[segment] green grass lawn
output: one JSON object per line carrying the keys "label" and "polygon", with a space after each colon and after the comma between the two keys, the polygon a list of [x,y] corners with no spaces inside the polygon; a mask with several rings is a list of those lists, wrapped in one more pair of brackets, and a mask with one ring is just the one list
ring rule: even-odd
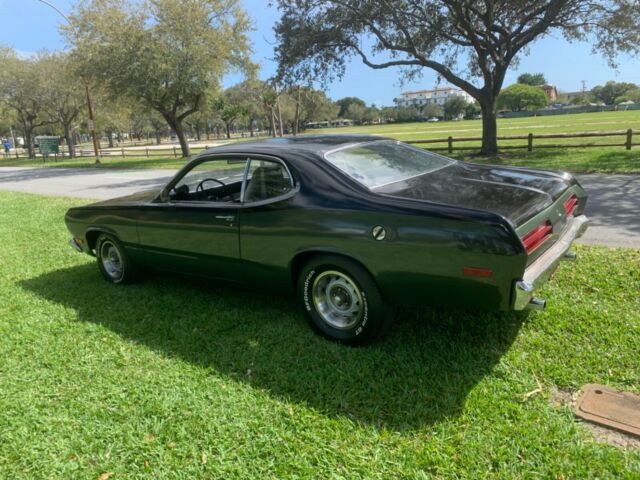
{"label": "green grass lawn", "polygon": [[[537,144],[580,143],[591,143],[598,144],[614,142],[624,143],[624,137],[606,137],[595,139],[590,138],[558,140],[535,140],[534,151],[530,153],[523,150],[507,150],[497,156],[479,157],[475,154],[479,146],[479,142],[463,144],[476,149],[456,151],[454,157],[474,162],[494,164],[514,165],[565,170],[575,172],[640,173],[640,147],[634,147],[630,152],[621,147],[571,148],[547,148],[535,149]],[[524,134],[624,130],[631,128],[639,132],[635,136],[634,143],[640,143],[640,110],[633,111],[592,113],[555,116],[502,119],[498,121],[500,135],[517,135]],[[359,133],[386,136],[405,141],[452,137],[476,137],[481,135],[481,122],[477,120],[454,122],[391,124],[327,129],[307,130],[307,134],[328,133]],[[186,160],[170,157],[123,157],[115,155],[102,158],[102,168],[181,168]],[[94,167],[94,159],[86,158],[43,163],[41,159],[36,160],[0,158],[0,166]],[[525,145],[525,140],[499,142],[503,145]],[[425,148],[446,146],[441,144],[422,144]]]}
{"label": "green grass lawn", "polygon": [[[564,264],[541,294],[550,302],[545,313],[507,314],[402,309],[388,338],[372,347],[354,349],[329,342],[313,335],[293,301],[170,276],[154,276],[135,286],[113,286],[102,280],[92,259],[71,250],[63,221],[65,209],[82,201],[0,192],[0,468],[0,478],[95,478],[109,471],[117,478],[634,478],[640,477],[640,452],[598,443],[567,407],[556,403],[554,391],[573,392],[584,383],[599,382],[640,393],[640,296],[640,251],[579,246],[576,264]],[[540,381],[543,391],[525,400],[525,393],[534,390]]]}

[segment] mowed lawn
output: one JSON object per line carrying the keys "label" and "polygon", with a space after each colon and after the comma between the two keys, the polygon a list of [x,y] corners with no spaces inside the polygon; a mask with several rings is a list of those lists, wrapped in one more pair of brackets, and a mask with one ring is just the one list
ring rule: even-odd
{"label": "mowed lawn", "polygon": [[[456,158],[478,163],[512,165],[565,170],[575,172],[640,173],[640,146],[633,147],[629,152],[622,146],[625,141],[624,135],[614,137],[535,140],[533,153],[522,149],[506,149],[497,156],[478,157],[480,142],[454,143],[454,147],[463,146],[473,148],[470,150],[457,150],[452,154]],[[634,143],[640,143],[640,110],[630,111],[606,112],[506,119],[498,119],[499,135],[518,135],[552,133],[595,132],[634,129]],[[464,120],[455,122],[387,124],[308,130],[304,134],[373,134],[406,141],[447,138],[480,137],[482,132],[481,120]],[[100,168],[179,168],[185,164],[185,159],[169,157],[153,157],[153,150],[150,157],[131,157],[123,158],[118,154],[103,157]],[[56,162],[50,161],[0,158],[0,166],[91,167],[95,167],[93,158],[83,158]],[[600,145],[604,143],[618,143],[619,147],[555,148],[534,148],[539,144],[591,144]],[[526,140],[499,141],[501,146],[526,145]],[[447,144],[418,144],[423,148],[444,147]]]}
{"label": "mowed lawn", "polygon": [[383,341],[368,348],[348,348],[314,336],[293,301],[175,276],[151,276],[138,285],[114,286],[103,281],[92,259],[70,249],[62,215],[76,200],[0,192],[0,478],[94,478],[111,473],[110,479],[136,478],[639,478],[640,452],[599,443],[561,401],[585,383],[598,382],[640,393],[640,268],[640,251],[579,246],[576,264],[564,264],[542,293],[550,301],[546,312],[513,314],[400,309],[393,332]]}

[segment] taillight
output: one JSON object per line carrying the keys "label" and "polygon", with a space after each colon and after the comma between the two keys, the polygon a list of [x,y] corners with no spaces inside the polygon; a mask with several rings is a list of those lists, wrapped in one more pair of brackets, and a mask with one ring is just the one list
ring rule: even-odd
{"label": "taillight", "polygon": [[534,250],[544,242],[551,236],[553,229],[551,222],[547,220],[529,232],[521,238],[521,239],[528,254]]}
{"label": "taillight", "polygon": [[570,217],[573,213],[577,205],[578,201],[578,199],[576,195],[575,194],[570,197],[564,202],[564,207],[566,214],[567,217]]}

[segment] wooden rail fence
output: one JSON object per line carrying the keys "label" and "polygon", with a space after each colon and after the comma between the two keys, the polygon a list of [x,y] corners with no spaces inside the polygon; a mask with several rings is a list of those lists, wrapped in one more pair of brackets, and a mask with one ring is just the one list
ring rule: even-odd
{"label": "wooden rail fence", "polygon": [[[578,148],[601,147],[623,147],[627,150],[640,146],[640,142],[634,142],[634,136],[640,137],[640,130],[627,129],[614,131],[563,133],[515,135],[505,135],[497,137],[498,141],[510,141],[525,140],[526,142],[520,145],[500,145],[500,150],[513,149],[526,149],[530,152],[540,148]],[[150,148],[125,148],[100,150],[100,157],[118,157],[122,158],[131,157],[156,157],[180,158],[181,154],[180,147],[172,146],[164,149]],[[477,149],[479,146],[454,146],[458,143],[481,142],[482,137],[456,137],[450,136],[445,138],[410,140],[403,142],[411,144],[430,145],[445,144],[445,146],[426,147],[434,151],[446,151],[451,154],[456,150],[464,150]],[[592,143],[540,143],[534,144],[534,140],[585,138],[612,138],[615,137],[622,137],[623,142]],[[81,149],[77,148],[76,157],[94,157],[93,149]],[[57,155],[51,155],[47,159],[38,154],[38,158],[45,160],[56,160],[69,157],[64,151]],[[3,157],[20,158],[27,158],[26,152],[20,153],[16,152]],[[192,153],[198,153],[210,147],[191,147]]]}
{"label": "wooden rail fence", "polygon": [[[535,148],[578,148],[601,147],[623,147],[628,150],[635,146],[640,146],[640,143],[634,143],[634,135],[640,135],[640,131],[629,130],[624,130],[597,132],[589,132],[542,134],[512,135],[498,136],[497,139],[501,141],[526,140],[526,143],[521,145],[503,145],[498,148],[503,149],[526,149],[531,152],[534,148],[534,139],[559,139],[582,138],[617,137],[624,137],[624,142],[594,143],[540,143],[535,145]],[[454,147],[454,143],[477,142],[482,142],[482,137],[461,137],[455,138],[451,136],[445,138],[403,141],[406,143],[413,144],[438,144],[445,143],[445,146],[428,147],[429,150],[440,151],[446,151],[451,154],[455,150],[461,150],[476,149],[478,146],[464,146]]]}

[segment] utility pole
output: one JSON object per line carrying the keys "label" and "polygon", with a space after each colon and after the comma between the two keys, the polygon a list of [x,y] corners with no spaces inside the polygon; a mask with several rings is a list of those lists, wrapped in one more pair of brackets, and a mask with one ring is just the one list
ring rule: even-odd
{"label": "utility pole", "polygon": [[[99,149],[95,127],[94,117],[93,113],[92,100],[90,95],[89,84],[87,80],[83,79],[85,85],[86,99],[87,97],[88,114],[89,118],[87,123],[92,137],[95,159],[95,164],[100,165]],[[77,40],[79,38],[77,28],[65,14],[55,6],[46,0],[37,0],[40,2],[48,6],[57,12],[69,25],[72,29]]]}

